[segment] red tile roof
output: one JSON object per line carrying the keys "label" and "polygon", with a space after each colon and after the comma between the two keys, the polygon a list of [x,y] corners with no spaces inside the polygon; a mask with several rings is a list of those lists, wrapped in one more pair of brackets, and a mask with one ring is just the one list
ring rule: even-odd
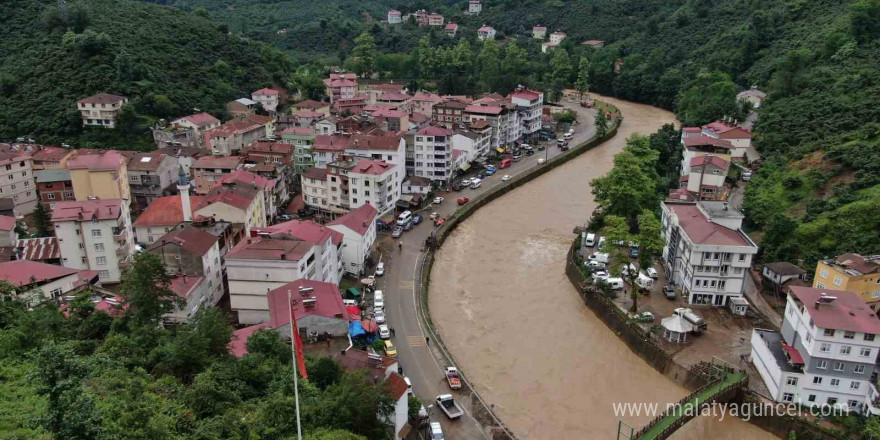
{"label": "red tile roof", "polygon": [[329,82],[329,86],[334,88],[341,87],[354,87],[357,85],[356,82],[348,79],[331,79]]}
{"label": "red tile roof", "polygon": [[255,141],[244,148],[242,152],[246,155],[249,153],[276,153],[284,155],[291,153],[294,148],[292,144],[281,142],[277,142]]}
{"label": "red tile roof", "polygon": [[310,135],[315,134],[315,129],[308,127],[289,127],[279,132],[279,134]]}
{"label": "red tile roof", "polygon": [[683,138],[684,146],[688,148],[692,147],[701,146],[705,146],[705,145],[723,148],[732,149],[732,144],[728,141],[723,139],[719,139],[707,136],[688,136]]}
{"label": "red tile roof", "polygon": [[703,130],[699,127],[684,127],[683,130],[684,132],[691,133],[701,133],[702,131]]}
{"label": "red tile roof", "polygon": [[384,108],[381,108],[373,111],[372,116],[376,117],[393,118],[402,118],[408,116],[403,112],[396,110]]}
{"label": "red tile roof", "polygon": [[839,265],[854,269],[863,274],[867,274],[875,272],[880,272],[880,266],[876,259],[871,261],[866,260],[862,255],[855,253],[844,253],[837,257],[835,261]]}
{"label": "red tile roof", "polygon": [[36,151],[32,156],[34,161],[47,162],[58,162],[70,153],[70,150],[60,147],[49,146],[45,146]]}
{"label": "red tile roof", "polygon": [[[270,291],[268,295],[270,318],[270,324],[274,329],[290,323],[290,314],[291,308],[297,319],[312,315],[349,320],[349,315],[342,301],[342,297],[336,285],[324,282],[300,279]],[[316,299],[313,307],[305,307],[302,300],[311,298]],[[314,289],[306,293],[300,293],[300,288]],[[288,290],[291,298],[294,303],[291,307],[288,301]]]}
{"label": "red tile roof", "polygon": [[90,220],[94,219],[103,220],[116,219],[120,216],[122,207],[124,204],[122,199],[104,199],[100,200],[74,201],[66,201],[58,202],[52,212],[52,222],[80,220]]}
{"label": "red tile roof", "polygon": [[217,127],[207,131],[204,134],[206,138],[215,137],[226,137],[255,130],[259,128],[263,125],[258,123],[247,120],[232,120],[234,121],[229,121]]}
{"label": "red tile roof", "polygon": [[[133,228],[152,227],[164,227],[175,226],[184,221],[181,198],[178,194],[174,196],[167,196],[154,199],[132,224]],[[201,203],[203,198],[202,196],[190,196],[191,214],[194,214],[195,207]]]}
{"label": "red tile roof", "polygon": [[346,73],[330,73],[329,76],[330,79],[353,79],[351,80],[357,79],[357,74],[352,72],[348,72]]}
{"label": "red tile roof", "polygon": [[446,30],[456,30],[458,27],[458,25],[454,23],[448,23],[445,27]]}
{"label": "red tile roof", "polygon": [[397,151],[400,147],[401,137],[397,135],[389,136],[367,135],[354,135],[350,137],[350,143],[347,149],[364,150],[382,150]]}
{"label": "red tile roof", "polygon": [[378,91],[384,91],[397,92],[402,91],[405,87],[401,84],[386,83],[384,84],[378,84],[374,85],[372,89]]}
{"label": "red tile roof", "polygon": [[352,349],[344,352],[334,354],[334,358],[340,363],[345,370],[349,371],[366,370],[370,371],[370,379],[378,377],[380,381],[385,379],[386,370],[396,364],[398,360],[379,354],[372,354],[363,350]]}
{"label": "red tile roof", "polygon": [[207,113],[203,112],[195,114],[182,117],[181,119],[185,120],[198,127],[203,127],[216,124],[220,124],[221,121],[215,117]]}
{"label": "red tile roof", "polygon": [[465,108],[465,112],[472,113],[481,114],[498,115],[503,111],[503,107],[491,106],[469,105]]}
{"label": "red tile roof", "polygon": [[[870,308],[855,292],[825,289],[818,289],[802,286],[787,286],[788,291],[802,303],[817,327],[823,328],[874,334],[880,333],[880,319]],[[816,307],[816,303],[821,298],[823,293],[836,299],[830,302],[823,303]]]}
{"label": "red tile roof", "polygon": [[266,96],[275,95],[279,95],[280,93],[279,91],[274,89],[268,88],[263,88],[252,93],[252,95],[268,95]]}
{"label": "red tile roof", "polygon": [[266,328],[271,329],[271,324],[267,322],[250,326],[234,331],[231,340],[227,346],[231,354],[237,357],[241,357],[248,354],[246,346],[248,339],[259,330]]}
{"label": "red tile roof", "polygon": [[340,233],[327,227],[308,220],[292,220],[286,222],[280,223],[270,226],[259,228],[253,228],[251,233],[255,236],[260,235],[267,235],[272,238],[282,235],[288,236],[306,241],[315,245],[322,246],[329,238],[333,245],[340,245],[344,236]]}
{"label": "red tile roof", "polygon": [[268,191],[272,191],[277,183],[276,180],[266,178],[243,169],[239,169],[222,177],[218,184],[231,183],[253,184]]}
{"label": "red tile roof", "polygon": [[316,110],[322,108],[328,107],[331,105],[328,103],[324,103],[313,100],[305,100],[292,105],[291,107],[295,109],[309,109]]}
{"label": "red tile roof", "polygon": [[369,159],[361,159],[357,164],[350,172],[351,173],[370,175],[380,175],[384,174],[395,167],[395,165],[388,162]]}
{"label": "red tile roof", "polygon": [[338,225],[345,226],[362,236],[366,234],[369,228],[376,218],[378,212],[375,207],[367,203],[336,219],[330,222],[329,225]]}
{"label": "red tile roof", "polygon": [[526,89],[515,91],[509,94],[509,97],[514,97],[524,99],[529,101],[538,99],[542,96],[540,92],[535,91]]}
{"label": "red tile roof", "polygon": [[111,104],[123,101],[128,98],[122,96],[109,94],[107,93],[98,93],[98,94],[79,100],[78,103],[107,104]]}
{"label": "red tile roof", "polygon": [[65,277],[80,272],[77,270],[56,265],[52,265],[34,261],[22,260],[17,260],[3,263],[0,263],[0,280],[6,281],[16,286],[23,286],[35,282],[39,283]]}
{"label": "red tile roof", "polygon": [[442,127],[434,126],[428,126],[418,130],[416,134],[422,135],[433,136],[450,136],[455,133],[451,130]]}
{"label": "red tile roof", "polygon": [[14,230],[17,221],[15,217],[7,216],[0,215],[0,230],[5,231],[10,231]]}
{"label": "red tile roof", "polygon": [[690,164],[691,167],[698,167],[702,166],[707,162],[711,165],[722,170],[727,170],[729,167],[729,162],[717,156],[709,155],[703,155],[701,156],[697,156],[691,159]]}
{"label": "red tile roof", "polygon": [[396,402],[407,393],[409,387],[404,379],[401,375],[396,372],[392,372],[388,378],[388,382],[390,390],[390,395],[392,399]]}
{"label": "red tile roof", "polygon": [[746,128],[721,121],[715,121],[702,127],[717,133],[725,138],[751,138],[751,132]]}
{"label": "red tile roof", "polygon": [[137,153],[128,161],[128,171],[157,171],[163,160],[167,157],[165,154],[157,152],[152,152],[148,153]]}
{"label": "red tile roof", "polygon": [[487,32],[491,30],[495,30],[490,26],[483,26],[478,29],[478,32]]}
{"label": "red tile roof", "polygon": [[123,164],[127,163],[128,159],[120,153],[114,150],[107,150],[94,154],[84,154],[80,151],[76,156],[67,161],[67,168],[71,170],[82,169],[87,169],[91,171],[95,171],[118,170]]}
{"label": "red tile roof", "polygon": [[479,120],[472,121],[470,124],[470,128],[475,129],[484,129],[491,126],[491,124],[486,120],[479,119]]}
{"label": "red tile roof", "polygon": [[417,124],[423,123],[428,121],[432,118],[429,116],[421,113],[415,112],[413,112],[410,116],[409,118],[411,122],[413,122]]}
{"label": "red tile roof", "polygon": [[780,342],[784,351],[788,354],[792,364],[798,365],[804,365],[804,359],[796,348],[790,346],[784,342]]}
{"label": "red tile roof", "polygon": [[174,229],[164,235],[158,240],[147,248],[150,251],[161,248],[164,244],[171,243],[175,244],[195,255],[204,256],[218,241],[220,237],[210,234],[202,229],[191,226]]}
{"label": "red tile roof", "polygon": [[231,250],[226,254],[226,259],[269,260],[282,260],[283,255],[285,260],[298,261],[304,257],[312,248],[312,244],[302,240],[280,239],[267,239],[259,237],[255,238],[248,238],[241,241]]}
{"label": "red tile roof", "polygon": [[227,183],[214,186],[202,199],[198,205],[193,205],[195,211],[215,203],[222,203],[236,208],[242,210],[246,210],[258,195],[258,189],[248,185],[237,185]]}
{"label": "red tile roof", "polygon": [[179,297],[183,299],[188,299],[190,295],[205,279],[204,277],[188,276],[177,276],[172,278],[169,288],[172,291]]}
{"label": "red tile roof", "polygon": [[533,30],[545,30],[547,29],[546,26],[535,26],[534,25]]}
{"label": "red tile roof", "polygon": [[229,169],[233,169],[239,166],[242,162],[243,157],[237,156],[205,156],[197,159],[191,167],[198,169],[213,169],[218,168]]}
{"label": "red tile roof", "polygon": [[304,178],[315,179],[323,181],[326,180],[329,170],[325,168],[310,167],[302,173]]}
{"label": "red tile roof", "polygon": [[61,258],[59,245],[56,237],[40,237],[42,238],[20,239],[15,244],[21,253],[21,258],[25,260],[36,261],[48,260]]}
{"label": "red tile roof", "polygon": [[411,98],[411,96],[405,93],[393,93],[387,92],[380,95],[377,99],[381,101],[405,101]]}
{"label": "red tile roof", "polygon": [[317,150],[332,151],[342,152],[350,145],[351,138],[347,136],[321,135],[316,136],[313,147]]}
{"label": "red tile roof", "polygon": [[739,230],[732,230],[718,224],[711,222],[699,209],[696,204],[685,204],[669,203],[666,205],[678,218],[678,223],[693,243],[706,245],[729,246],[753,246],[743,235]]}
{"label": "red tile roof", "polygon": [[425,101],[440,102],[444,99],[439,95],[434,93],[418,92],[413,96],[413,100],[420,101]]}

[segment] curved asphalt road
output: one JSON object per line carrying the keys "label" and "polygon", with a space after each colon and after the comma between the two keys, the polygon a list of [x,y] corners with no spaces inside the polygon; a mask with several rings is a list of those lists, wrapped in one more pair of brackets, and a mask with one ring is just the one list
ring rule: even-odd
{"label": "curved asphalt road", "polygon": [[[521,161],[484,179],[480,189],[470,189],[438,195],[447,198],[440,206],[430,206],[419,212],[424,218],[424,222],[402,235],[403,247],[400,251],[395,242],[391,252],[379,256],[386,264],[386,274],[378,280],[378,288],[384,292],[388,325],[396,331],[392,340],[398,350],[397,358],[406,375],[412,382],[414,392],[426,406],[433,404],[435,396],[452,392],[468,413],[458,420],[450,421],[438,407],[431,410],[431,421],[440,421],[448,439],[489,439],[488,435],[469,413],[470,399],[450,390],[445,378],[444,369],[449,363],[433,341],[426,345],[426,332],[419,318],[419,298],[421,286],[417,285],[416,274],[424,256],[421,249],[434,227],[428,215],[436,210],[444,219],[456,210],[458,197],[472,198],[498,185],[507,184],[501,180],[504,174],[512,176],[536,166],[539,158],[552,157],[563,153],[554,143],[543,151],[536,151],[533,156],[523,156]],[[575,126],[576,131],[570,143],[573,146],[584,142],[594,135],[593,120],[596,111],[583,109],[576,104],[566,103],[567,107],[577,112],[580,124]],[[379,238],[383,241],[393,240],[388,234]]]}

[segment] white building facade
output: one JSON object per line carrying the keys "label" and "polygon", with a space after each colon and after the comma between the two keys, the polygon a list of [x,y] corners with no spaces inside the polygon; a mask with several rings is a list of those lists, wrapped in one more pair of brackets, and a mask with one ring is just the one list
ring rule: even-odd
{"label": "white building facade", "polygon": [[122,272],[130,264],[134,249],[134,239],[129,214],[128,203],[123,199],[106,199],[102,200],[74,201],[58,202],[53,212],[52,220],[59,245],[63,266],[80,270],[98,270],[101,281],[105,283],[117,283],[121,280]]}

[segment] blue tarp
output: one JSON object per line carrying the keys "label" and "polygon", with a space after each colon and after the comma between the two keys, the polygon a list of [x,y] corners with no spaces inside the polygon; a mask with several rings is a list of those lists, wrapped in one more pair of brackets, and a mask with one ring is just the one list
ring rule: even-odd
{"label": "blue tarp", "polygon": [[349,333],[352,338],[356,338],[356,337],[365,335],[366,333],[364,329],[359,321],[354,321],[349,324]]}

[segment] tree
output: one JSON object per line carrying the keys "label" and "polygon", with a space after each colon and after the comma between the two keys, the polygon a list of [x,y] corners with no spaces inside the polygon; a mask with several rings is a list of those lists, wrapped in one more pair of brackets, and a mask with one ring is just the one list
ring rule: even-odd
{"label": "tree", "polygon": [[69,345],[50,341],[35,353],[34,358],[35,370],[32,377],[38,385],[36,391],[47,398],[47,413],[42,422],[43,426],[58,438],[86,440],[96,438],[100,430],[100,421],[97,416],[94,402],[88,394],[83,393],[82,382],[88,373],[87,367],[78,359]]}
{"label": "tree", "polygon": [[505,55],[501,63],[501,71],[505,73],[502,77],[501,91],[498,92],[506,92],[514,89],[520,82],[523,73],[528,63],[527,59],[528,55],[527,51],[517,45],[516,40],[514,40],[505,47]]}
{"label": "tree", "polygon": [[173,312],[175,308],[180,306],[184,303],[170,288],[171,278],[167,273],[164,263],[154,254],[145,252],[135,256],[130,270],[123,275],[121,283],[120,293],[128,306],[125,315],[137,324],[154,327],[158,326],[164,314]]}
{"label": "tree", "polygon": [[570,84],[570,79],[572,68],[571,61],[568,52],[564,49],[558,48],[553,51],[553,55],[550,62],[551,70],[552,68],[550,93],[555,101],[560,99],[564,88]]}
{"label": "tree", "polygon": [[366,437],[355,434],[345,430],[321,428],[313,432],[307,433],[304,438],[306,440],[366,440]]}
{"label": "tree", "polygon": [[661,225],[655,214],[649,210],[643,210],[641,214],[637,217],[639,230],[638,240],[639,246],[639,267],[645,269],[649,267],[653,264],[654,260],[662,251],[665,244],[661,236]]}
{"label": "tree", "polygon": [[316,387],[323,390],[339,381],[342,375],[342,369],[339,363],[334,359],[330,357],[321,357],[308,368],[310,382],[314,383]]}
{"label": "tree", "polygon": [[592,189],[599,211],[605,215],[615,215],[634,220],[639,213],[646,209],[654,209],[659,203],[660,197],[656,190],[656,183],[648,176],[643,173],[640,160],[632,152],[625,150],[614,157],[614,167],[605,176],[591,180]]}
{"label": "tree", "polygon": [[375,60],[378,54],[374,37],[371,33],[365,31],[355,38],[355,46],[352,53],[355,58],[355,72],[362,76],[369,74],[375,70]]}
{"label": "tree", "polygon": [[608,122],[607,118],[603,109],[597,107],[597,113],[594,122],[596,132],[596,136],[600,138],[604,137],[607,133],[608,127]]}
{"label": "tree", "polygon": [[679,94],[677,114],[683,125],[702,125],[724,117],[737,115],[738,108],[736,99],[737,87],[727,74],[715,72],[702,72]]}
{"label": "tree", "polygon": [[630,310],[633,314],[637,313],[637,303],[639,295],[639,291],[635,283],[638,276],[638,271],[633,269],[628,256],[624,250],[628,247],[628,243],[634,241],[632,236],[629,231],[629,227],[625,218],[614,215],[610,215],[605,217],[605,225],[604,230],[606,239],[604,251],[608,253],[611,263],[611,273],[616,273],[621,275],[627,282],[630,286],[630,292],[632,303]]}
{"label": "tree", "polygon": [[479,75],[479,90],[484,91],[493,91],[497,90],[501,79],[501,72],[499,63],[500,57],[500,50],[497,44],[494,40],[488,39],[483,41],[483,46],[477,58],[477,62]]}
{"label": "tree", "polygon": [[53,229],[51,221],[51,213],[48,211],[43,203],[38,202],[33,213],[33,219],[37,237],[49,237],[53,235]]}
{"label": "tree", "polygon": [[589,92],[589,72],[590,68],[589,59],[585,57],[582,57],[579,62],[578,75],[577,79],[573,87],[578,91],[580,99]]}
{"label": "tree", "polygon": [[275,330],[271,329],[260,329],[249,337],[246,344],[248,353],[254,355],[259,354],[283,364],[291,362],[291,349],[289,344],[283,341]]}
{"label": "tree", "polygon": [[411,394],[408,399],[408,418],[413,426],[417,426],[417,424],[412,422],[417,422],[419,417],[419,413],[423,405],[419,398]]}
{"label": "tree", "polygon": [[852,31],[855,38],[861,42],[867,42],[874,38],[880,36],[880,0],[860,0],[850,5],[850,18]]}

